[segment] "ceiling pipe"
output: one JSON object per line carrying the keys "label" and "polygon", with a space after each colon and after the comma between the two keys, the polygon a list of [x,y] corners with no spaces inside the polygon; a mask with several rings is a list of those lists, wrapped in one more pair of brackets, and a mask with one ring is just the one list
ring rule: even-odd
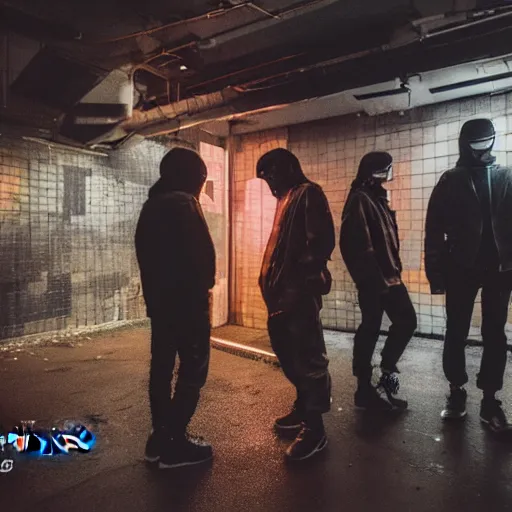
{"label": "ceiling pipe", "polygon": [[[272,18],[261,23],[275,22],[280,20],[285,16],[296,12],[300,10],[307,10],[307,8],[318,4],[323,4],[328,5],[336,2],[339,0],[307,0],[295,6],[276,13],[272,13],[258,6],[252,2],[245,1],[227,8],[221,8],[193,17],[173,22],[149,29],[109,39],[97,41],[91,41],[92,43],[101,44],[117,42],[138,37],[151,35],[160,31],[187,24],[222,16],[241,8],[248,7],[256,10]],[[238,28],[245,28],[252,25],[256,25],[260,22],[250,23]]]}
{"label": "ceiling pipe", "polygon": [[276,19],[278,19],[281,17],[277,14],[274,14],[263,8],[252,2],[247,2],[246,5],[259,12],[264,14],[269,17]]}
{"label": "ceiling pipe", "polygon": [[155,68],[147,64],[138,64],[131,69],[129,73],[130,77],[133,79],[134,75],[136,71],[141,70],[148,72],[153,75],[166,81],[170,80],[169,79],[167,75],[159,71]]}
{"label": "ceiling pipe", "polygon": [[240,4],[227,8],[216,9],[203,14],[162,25],[153,28],[140,31],[120,36],[113,38],[95,41],[88,41],[97,44],[104,44],[122,41],[143,36],[148,36],[163,30],[177,27],[182,25],[204,20],[223,15],[245,6],[245,4]]}
{"label": "ceiling pipe", "polygon": [[274,17],[249,23],[216,35],[207,38],[212,41],[211,47],[221,45],[243,36],[253,33],[295,17],[304,15],[336,3],[340,0],[311,0],[276,13]]}
{"label": "ceiling pipe", "polygon": [[[186,127],[195,126],[204,122],[225,119],[234,115],[238,116],[251,114],[262,109],[272,108],[274,103],[287,104],[307,98],[302,91],[283,92],[279,95],[267,95],[265,90],[259,90],[246,94],[230,88],[218,92],[207,94],[190,99],[152,109],[143,113],[139,113],[131,119],[123,123],[122,127],[128,131],[133,130],[146,136],[177,131]],[[424,41],[425,36],[418,36],[407,40],[380,46],[352,54],[343,56],[295,70],[302,72],[334,65],[364,57],[368,57],[413,45]],[[449,29],[450,32],[467,28],[473,24],[505,17],[500,15]],[[343,88],[326,87],[319,96],[341,92]],[[429,39],[438,36],[443,35],[446,31],[439,31],[432,34]],[[512,11],[504,15],[512,15]],[[270,86],[262,89],[270,89]]]}
{"label": "ceiling pipe", "polygon": [[184,116],[191,116],[214,109],[227,106],[240,96],[240,94],[229,88],[224,90],[209,94],[202,95],[154,108],[145,112],[134,111],[133,116],[124,122],[119,126],[128,131],[134,130],[141,134],[141,129],[146,127],[178,118]]}
{"label": "ceiling pipe", "polygon": [[479,19],[453,27],[445,29],[437,30],[435,32],[427,33],[423,34],[420,38],[421,41],[442,35],[443,35],[457,31],[470,27],[503,18],[512,16],[512,11],[507,12]]}
{"label": "ceiling pipe", "polygon": [[[178,130],[183,128],[183,122],[177,118],[197,115],[204,112],[208,115],[200,116],[201,122],[218,120],[222,117],[241,113],[249,100],[244,93],[231,88],[227,88],[221,91],[197,96],[166,105],[160,106],[144,112],[134,111],[133,116],[120,125],[126,131],[133,131],[146,136],[153,135],[160,132],[160,123],[164,123],[171,128],[166,133]],[[331,65],[387,51],[412,44],[418,40],[417,38],[410,42],[403,42],[391,47],[390,45],[382,46],[348,55],[329,61],[324,65]],[[267,96],[259,95],[256,100],[256,107],[250,111],[271,107],[272,99]],[[305,69],[306,70],[313,69],[321,66],[320,62]],[[298,101],[305,98],[298,98],[294,101]],[[287,100],[282,103],[289,104]],[[222,109],[218,113],[216,109]],[[175,125],[170,121],[176,121]]]}
{"label": "ceiling pipe", "polygon": [[206,111],[189,118],[180,118],[170,119],[166,122],[155,125],[144,127],[138,130],[135,134],[147,137],[152,137],[177,132],[186,129],[198,126],[211,121],[231,121],[247,115],[251,115],[264,113],[282,109],[290,105],[285,103],[285,104],[267,106],[265,107],[254,107],[250,110],[239,111],[235,105],[226,105],[210,111]]}
{"label": "ceiling pipe", "polygon": [[23,136],[22,139],[28,142],[32,142],[46,146],[50,149],[53,148],[59,148],[65,150],[72,151],[93,156],[109,157],[109,154],[82,148],[60,143],[58,143],[48,140],[35,137]]}

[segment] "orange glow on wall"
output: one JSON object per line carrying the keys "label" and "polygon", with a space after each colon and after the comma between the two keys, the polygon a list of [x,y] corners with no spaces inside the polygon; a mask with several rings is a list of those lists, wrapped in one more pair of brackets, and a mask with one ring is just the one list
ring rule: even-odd
{"label": "orange glow on wall", "polygon": [[17,209],[20,200],[21,180],[20,176],[6,175],[0,174],[0,211],[5,210],[11,211]]}

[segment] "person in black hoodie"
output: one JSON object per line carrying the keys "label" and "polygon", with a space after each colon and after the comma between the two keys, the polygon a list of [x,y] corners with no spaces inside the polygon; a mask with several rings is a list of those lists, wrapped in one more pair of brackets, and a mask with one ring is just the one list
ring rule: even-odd
{"label": "person in black hoodie", "polygon": [[[406,400],[398,395],[399,385],[397,364],[417,327],[416,314],[406,287],[401,278],[402,266],[399,254],[399,239],[395,213],[390,209],[383,183],[392,179],[392,156],[385,152],[372,152],[365,155],[361,160],[357,176],[353,183],[343,211],[340,238],[340,250],[347,268],[357,287],[359,304],[363,319],[355,334],[353,354],[353,373],[358,382],[355,398],[355,406],[360,409],[379,410],[406,409],[408,404]],[[372,384],[372,358],[379,335],[384,311],[392,322],[382,354],[380,382],[375,388]]]}
{"label": "person in black hoodie", "polygon": [[322,415],[330,410],[331,396],[331,380],[328,369],[328,361],[319,313],[322,307],[322,296],[329,292],[332,281],[327,265],[335,244],[333,222],[327,200],[320,186],[308,180],[304,175],[298,160],[291,152],[280,148],[271,151],[262,156],[257,164],[257,176],[267,183],[273,195],[278,199],[273,228],[264,254],[259,282],[263,297],[268,310],[268,329],[273,349],[278,358],[285,375],[295,387],[297,396],[295,403],[290,413],[276,420],[275,427],[279,433],[299,431],[295,440],[289,447],[286,454],[292,460],[306,459],[325,448],[327,442]]}
{"label": "person in black hoodie", "polygon": [[495,129],[489,119],[475,119],[465,123],[461,130],[459,140],[460,157],[455,168],[444,173],[431,194],[426,217],[425,267],[432,294],[446,294],[446,309],[447,321],[443,357],[443,364],[445,375],[450,384],[450,393],[441,416],[445,419],[465,418],[467,393],[463,386],[468,382],[465,360],[465,348],[477,291],[481,289],[482,324],[481,331],[484,347],[477,385],[483,392],[479,418],[495,433],[511,432],[512,428],[495,394],[502,388],[507,356],[507,339],[505,331],[512,287],[512,170],[496,165],[491,152],[495,141]]}
{"label": "person in black hoodie", "polygon": [[[196,152],[182,148],[174,148],[165,155],[160,164],[160,178],[150,190],[148,199],[142,208],[135,235],[136,252],[140,270],[143,293],[151,323],[151,356],[149,392],[153,431],[146,445],[146,460],[159,463],[160,469],[202,463],[212,457],[212,446],[187,434],[187,427],[198,403],[201,389],[205,383],[208,374],[210,342],[209,292],[215,283],[215,252],[212,240],[198,199],[207,176],[206,165]],[[177,354],[180,362],[174,393],[171,400],[170,388]]]}

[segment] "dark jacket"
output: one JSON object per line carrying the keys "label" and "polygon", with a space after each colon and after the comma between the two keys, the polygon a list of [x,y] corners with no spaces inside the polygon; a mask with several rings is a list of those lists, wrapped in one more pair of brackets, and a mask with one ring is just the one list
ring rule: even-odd
{"label": "dark jacket", "polygon": [[169,315],[174,310],[199,302],[208,304],[208,291],[215,285],[215,252],[212,240],[198,200],[191,194],[180,191],[167,191],[158,182],[150,193],[150,197],[143,207],[137,226],[135,238],[137,259],[139,263],[143,292],[146,303],[148,316]]}
{"label": "dark jacket", "polygon": [[[426,220],[425,253],[425,265],[426,273],[432,289],[444,289],[446,265],[449,259],[456,264],[469,269],[475,267],[480,249],[483,224],[480,204],[469,169],[465,167],[457,167],[444,173],[434,188],[429,201]],[[499,256],[499,271],[512,270],[512,170],[492,164],[489,168],[490,183],[491,223],[495,241]]]}
{"label": "dark jacket", "polygon": [[379,185],[358,185],[356,181],[348,197],[343,211],[340,238],[340,250],[348,271],[358,288],[369,288],[384,292],[389,287],[401,283],[401,276],[402,266],[399,255],[399,242],[398,229],[394,212],[390,209],[386,196],[385,190]]}
{"label": "dark jacket", "polygon": [[311,182],[307,181],[294,187],[278,201],[273,228],[264,255],[259,282],[262,294],[270,313],[292,309],[299,298],[305,294],[312,294],[318,296],[328,294],[333,280],[327,268],[327,262],[330,258],[335,245],[334,227],[332,217],[326,197],[320,186]]}

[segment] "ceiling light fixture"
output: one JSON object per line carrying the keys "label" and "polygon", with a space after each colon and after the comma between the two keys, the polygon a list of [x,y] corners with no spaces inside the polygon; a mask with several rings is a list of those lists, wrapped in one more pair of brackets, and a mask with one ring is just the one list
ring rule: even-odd
{"label": "ceiling light fixture", "polygon": [[431,88],[429,90],[432,94],[436,94],[440,93],[454,90],[467,87],[474,86],[496,81],[512,78],[512,71],[507,73],[503,73],[496,75],[454,83],[442,86]]}

